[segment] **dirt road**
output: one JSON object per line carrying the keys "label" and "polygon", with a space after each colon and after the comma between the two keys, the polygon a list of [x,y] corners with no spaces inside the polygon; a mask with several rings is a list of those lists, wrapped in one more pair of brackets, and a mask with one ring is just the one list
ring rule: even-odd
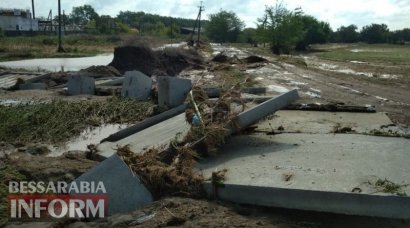
{"label": "dirt road", "polygon": [[[321,59],[313,55],[301,55],[299,56],[288,56],[284,57],[262,56],[270,60],[269,63],[265,63],[263,67],[245,70],[246,75],[256,81],[261,85],[268,86],[270,93],[281,93],[289,90],[293,88],[297,88],[302,98],[299,102],[312,103],[344,103],[350,105],[374,105],[377,111],[386,112],[394,123],[408,130],[410,126],[410,65],[399,65],[384,63],[376,63],[352,61],[334,61]],[[217,45],[215,50],[230,55],[244,56],[253,54],[251,49],[242,49]]]}

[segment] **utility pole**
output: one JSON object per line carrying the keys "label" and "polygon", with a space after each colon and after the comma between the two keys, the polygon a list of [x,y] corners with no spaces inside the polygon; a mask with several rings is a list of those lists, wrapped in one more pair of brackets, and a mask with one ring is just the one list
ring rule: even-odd
{"label": "utility pole", "polygon": [[198,25],[198,31],[197,44],[199,45],[200,34],[201,22],[201,15],[203,10],[204,12],[204,7],[202,6],[202,2],[201,0],[201,4],[199,8],[199,12],[192,31],[191,34],[191,36],[188,44],[193,46],[194,44],[194,39],[193,39],[196,27],[197,27],[197,23]]}
{"label": "utility pole", "polygon": [[65,10],[63,10],[63,23],[64,35],[66,35],[66,21]]}
{"label": "utility pole", "polygon": [[62,45],[62,26],[61,9],[61,0],[58,0],[58,19],[59,23],[58,27],[59,31],[58,30],[59,42],[57,52],[65,52],[65,51]]}
{"label": "utility pole", "polygon": [[199,8],[198,23],[198,31],[197,42],[197,46],[201,45],[200,44],[200,40],[201,26],[201,16],[203,11],[205,10],[202,4],[203,4],[203,1],[201,1],[201,4]]}
{"label": "utility pole", "polygon": [[32,0],[32,19],[35,19],[35,13],[34,0]]}

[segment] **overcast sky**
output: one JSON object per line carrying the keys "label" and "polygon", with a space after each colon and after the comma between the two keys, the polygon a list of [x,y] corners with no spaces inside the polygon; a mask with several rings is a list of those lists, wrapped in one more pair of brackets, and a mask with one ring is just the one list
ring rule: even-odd
{"label": "overcast sky", "polygon": [[[310,14],[324,21],[329,22],[334,30],[342,25],[356,24],[360,28],[365,25],[372,23],[384,23],[388,25],[391,30],[406,28],[410,28],[410,0],[284,0],[284,2],[290,10],[300,6],[306,14]],[[121,11],[142,11],[160,15],[195,19],[200,1],[196,0],[93,0],[61,0],[62,8],[67,12],[71,12],[72,7],[87,4],[92,5],[99,15],[103,14],[115,16]],[[217,12],[221,9],[234,11],[245,22],[248,27],[255,27],[256,18],[262,17],[265,5],[274,5],[276,1],[272,0],[204,0],[205,12],[206,18],[208,14]],[[57,0],[35,0],[36,7],[36,16],[47,16],[51,8],[56,15],[57,9]],[[0,7],[11,8],[31,8],[31,0],[0,0]]]}

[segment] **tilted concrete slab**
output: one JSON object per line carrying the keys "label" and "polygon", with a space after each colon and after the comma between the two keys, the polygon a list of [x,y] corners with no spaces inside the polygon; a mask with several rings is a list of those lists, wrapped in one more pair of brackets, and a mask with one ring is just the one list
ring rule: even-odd
{"label": "tilted concrete slab", "polygon": [[191,80],[178,78],[174,77],[165,76],[161,76],[157,78],[158,82],[158,106],[166,108],[173,108],[183,104],[188,94],[192,87],[192,83]]}
{"label": "tilted concrete slab", "polygon": [[46,90],[47,88],[47,84],[45,83],[27,83],[23,84],[20,84],[19,87],[20,90]]}
{"label": "tilted concrete slab", "polygon": [[241,113],[235,118],[234,122],[234,126],[231,127],[232,130],[235,131],[235,129],[242,129],[254,124],[260,120],[277,111],[285,107],[298,99],[299,97],[297,90],[293,90],[270,99]]}
{"label": "tilted concrete slab", "polygon": [[68,95],[72,96],[76,95],[80,95],[84,94],[93,95],[95,94],[95,79],[87,76],[79,75],[71,75],[69,76],[68,77],[68,85],[67,83],[68,91]]}
{"label": "tilted concrete slab", "polygon": [[137,153],[141,152],[145,149],[162,145],[167,144],[176,137],[178,133],[182,133],[182,137],[190,128],[189,124],[185,120],[185,114],[183,113],[167,120],[145,129],[137,133],[115,142],[104,142],[98,145],[98,150],[100,151],[100,155],[104,157],[109,157],[117,152],[115,150],[119,144],[121,146],[130,145],[131,150]]}
{"label": "tilted concrete slab", "polygon": [[151,78],[139,71],[127,71],[124,76],[123,82],[122,89],[121,93],[122,97],[136,99],[140,100],[144,100],[148,99],[151,93],[152,86],[152,82]]}
{"label": "tilted concrete slab", "polygon": [[334,133],[336,129],[350,128],[357,133],[368,133],[375,130],[388,132],[390,129],[393,133],[397,132],[399,133],[403,132],[399,128],[395,126],[385,113],[364,113],[330,112],[306,111],[292,111],[282,110],[275,113],[275,115],[265,120],[258,123],[258,130],[280,132],[276,129],[282,127],[284,132],[291,133]]}
{"label": "tilted concrete slab", "polygon": [[105,160],[95,167],[82,175],[75,180],[78,186],[80,181],[93,182],[97,185],[101,181],[104,185],[108,195],[108,214],[111,215],[118,213],[124,213],[133,211],[140,208],[153,201],[153,197],[143,184],[119,156],[113,154],[113,156]]}
{"label": "tilted concrete slab", "polygon": [[[395,194],[384,193],[374,184],[379,180],[388,180],[401,186],[400,192],[409,195],[410,191],[410,168],[409,164],[410,158],[410,140],[402,138],[380,137],[351,134],[281,134],[272,136],[264,135],[248,135],[232,137],[216,157],[202,161],[198,166],[203,172],[205,177],[209,177],[213,171],[227,168],[226,182],[227,187],[218,189],[218,195],[220,199],[242,203],[298,209],[362,215],[401,218],[410,218],[410,203],[409,197],[392,196]],[[362,193],[352,193],[353,189]]]}

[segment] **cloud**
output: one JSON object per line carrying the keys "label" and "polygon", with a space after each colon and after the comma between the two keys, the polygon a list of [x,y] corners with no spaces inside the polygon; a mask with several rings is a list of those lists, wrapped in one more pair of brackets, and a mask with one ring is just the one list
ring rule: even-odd
{"label": "cloud", "polygon": [[[323,21],[329,22],[334,30],[342,25],[356,24],[359,28],[365,25],[373,23],[385,23],[393,30],[410,26],[410,0],[374,0],[372,1],[364,0],[283,0],[289,9],[293,9],[300,6],[306,14],[312,15]],[[162,15],[195,19],[198,11],[199,0],[133,0],[76,0],[74,1],[62,0],[62,7],[67,13],[71,12],[72,7],[87,4],[92,5],[96,10],[100,14],[115,16],[121,11],[142,11]],[[216,0],[205,0],[204,3],[205,8],[204,17],[212,13],[216,13],[221,9],[234,11],[245,22],[247,26],[254,27],[258,18],[263,16],[265,5],[274,5],[277,0],[232,0],[228,1]],[[36,4],[36,15],[41,16],[46,16],[51,8],[55,16],[57,9],[57,1],[35,0]],[[0,0],[0,7],[29,9],[31,6],[31,1],[27,0]]]}

